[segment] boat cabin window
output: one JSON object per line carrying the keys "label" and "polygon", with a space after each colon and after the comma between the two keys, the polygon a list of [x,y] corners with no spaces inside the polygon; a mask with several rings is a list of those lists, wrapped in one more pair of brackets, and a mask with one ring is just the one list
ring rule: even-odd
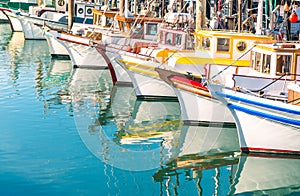
{"label": "boat cabin window", "polygon": [[180,34],[174,34],[175,36],[175,45],[177,46],[181,46],[182,42],[182,35]]}
{"label": "boat cabin window", "polygon": [[150,23],[146,24],[146,35],[156,35],[157,33],[157,28],[158,28],[156,23]]}
{"label": "boat cabin window", "polygon": [[252,55],[252,65],[253,69],[259,72],[269,74],[270,72],[271,55],[259,53],[260,52],[253,52]]}
{"label": "boat cabin window", "polygon": [[230,40],[229,38],[217,38],[217,52],[229,52]]}
{"label": "boat cabin window", "polygon": [[165,32],[163,31],[162,30],[159,34],[159,42],[163,44],[165,44]]}
{"label": "boat cabin window", "polygon": [[[141,35],[143,32],[142,25],[141,24],[137,24],[133,29],[133,34],[137,35]],[[131,28],[133,24],[134,23],[130,23]]]}
{"label": "boat cabin window", "polygon": [[165,41],[166,39],[166,44],[171,45],[172,45],[173,39],[172,33],[170,32],[166,32],[165,39],[166,37]]}
{"label": "boat cabin window", "polygon": [[263,59],[262,68],[262,72],[265,73],[269,74],[270,72],[271,55],[263,54]]}
{"label": "boat cabin window", "polygon": [[186,45],[186,49],[194,49],[194,36],[188,35],[187,38]]}
{"label": "boat cabin window", "polygon": [[280,75],[290,72],[291,65],[292,61],[292,56],[290,55],[277,55],[276,72],[279,76]]}
{"label": "boat cabin window", "polygon": [[210,38],[206,37],[202,37],[202,47],[200,47],[204,50],[210,50],[210,44],[211,46]]}
{"label": "boat cabin window", "polygon": [[254,70],[259,71],[260,73],[261,69],[261,53],[255,52],[257,53],[253,53],[253,62],[252,60],[253,64],[252,65]]}

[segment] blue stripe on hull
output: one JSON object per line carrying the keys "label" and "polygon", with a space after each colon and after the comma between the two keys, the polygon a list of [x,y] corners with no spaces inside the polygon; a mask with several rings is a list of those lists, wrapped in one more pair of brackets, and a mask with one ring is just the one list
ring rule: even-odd
{"label": "blue stripe on hull", "polygon": [[298,120],[291,119],[278,116],[270,114],[268,114],[261,112],[249,109],[250,108],[247,108],[239,106],[229,103],[228,106],[230,108],[238,110],[249,114],[265,118],[276,121],[286,124],[300,126],[300,121]]}
{"label": "blue stripe on hull", "polygon": [[233,100],[239,101],[250,104],[254,105],[271,109],[276,110],[283,112],[294,114],[296,114],[300,115],[300,111],[289,109],[273,105],[263,103],[247,99],[231,95],[226,94],[221,92],[216,92],[216,94],[217,94],[224,97],[229,98]]}

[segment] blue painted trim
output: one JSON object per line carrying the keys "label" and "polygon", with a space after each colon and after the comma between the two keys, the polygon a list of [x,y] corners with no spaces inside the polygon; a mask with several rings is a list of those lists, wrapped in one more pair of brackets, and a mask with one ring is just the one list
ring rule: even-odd
{"label": "blue painted trim", "polygon": [[238,110],[249,114],[265,118],[281,122],[287,124],[293,125],[300,126],[300,121],[298,120],[291,119],[278,116],[270,114],[268,114],[261,112],[253,110],[243,107],[239,106],[229,103],[228,106],[230,108]]}
{"label": "blue painted trim", "polygon": [[274,105],[267,104],[251,100],[235,96],[226,94],[222,92],[216,92],[216,94],[224,97],[232,99],[238,101],[244,102],[250,104],[267,108],[280,111],[283,112],[291,113],[292,114],[296,114],[300,115],[300,111],[289,109],[281,107]]}

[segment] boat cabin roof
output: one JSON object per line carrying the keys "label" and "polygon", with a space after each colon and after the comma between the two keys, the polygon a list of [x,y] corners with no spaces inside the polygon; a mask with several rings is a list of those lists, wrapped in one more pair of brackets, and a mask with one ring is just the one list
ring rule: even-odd
{"label": "boat cabin roof", "polygon": [[251,38],[253,40],[257,39],[258,40],[269,40],[273,38],[269,36],[258,35],[250,33],[238,33],[235,31],[219,31],[213,30],[215,31],[207,30],[197,30],[199,31],[195,31],[195,36],[206,37],[230,37],[239,39],[243,38],[244,39],[248,38],[247,39]]}
{"label": "boat cabin roof", "polygon": [[300,43],[272,43],[260,44],[260,43],[251,51],[251,66],[252,68],[258,76],[269,77],[275,77],[283,75],[288,73],[288,78],[295,80],[300,80]]}
{"label": "boat cabin roof", "polygon": [[262,43],[258,43],[258,46],[257,44],[256,48],[267,51],[272,52],[285,52],[300,53],[300,43],[265,43],[267,44]]}

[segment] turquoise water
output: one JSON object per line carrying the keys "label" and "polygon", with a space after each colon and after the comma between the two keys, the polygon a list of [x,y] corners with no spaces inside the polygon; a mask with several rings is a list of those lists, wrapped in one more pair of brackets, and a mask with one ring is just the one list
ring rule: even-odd
{"label": "turquoise water", "polygon": [[240,156],[236,131],[232,128],[201,127],[184,125],[180,120],[180,111],[178,102],[146,101],[136,100],[133,87],[119,86],[113,87],[107,70],[72,69],[70,61],[51,59],[46,41],[35,41],[23,40],[23,33],[12,33],[8,24],[0,24],[0,181],[1,195],[59,195],[63,194],[74,195],[230,195],[234,194],[249,195],[300,195],[300,159],[296,157],[282,157],[263,155]]}

